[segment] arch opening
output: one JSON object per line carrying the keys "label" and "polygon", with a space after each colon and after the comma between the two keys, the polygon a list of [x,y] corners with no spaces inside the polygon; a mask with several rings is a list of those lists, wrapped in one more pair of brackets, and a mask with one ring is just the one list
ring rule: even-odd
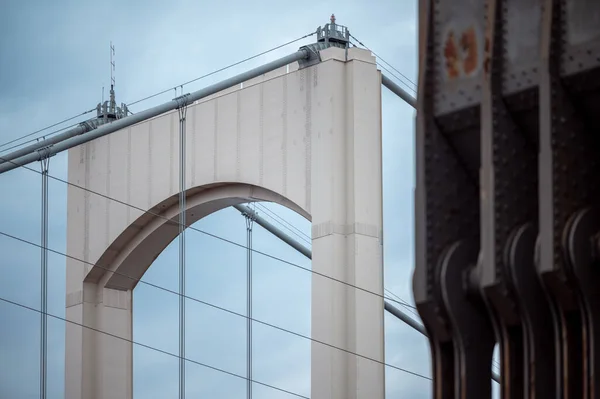
{"label": "arch opening", "polygon": [[[192,360],[186,364],[186,390],[188,395],[214,397],[241,397],[245,395],[246,382],[239,378],[202,367],[198,362],[242,376],[246,374],[247,310],[247,250],[219,238],[242,244],[246,243],[246,220],[236,208],[227,207],[198,220],[192,227],[212,233],[208,235],[190,231],[186,236],[186,320],[185,324],[186,350],[185,358]],[[253,258],[253,280],[252,318],[258,321],[253,323],[253,380],[310,397],[310,377],[311,341],[278,329],[274,329],[261,323],[265,322],[310,337],[311,274],[256,252]],[[132,291],[133,340],[174,354],[178,353],[178,296],[141,283]],[[133,397],[146,397],[149,391],[153,395],[168,397],[177,396],[178,359],[143,347],[133,346]],[[144,281],[177,291],[178,238],[174,238],[150,266],[144,276]],[[253,249],[309,268],[311,261],[254,222],[253,233]],[[299,234],[310,234],[310,225],[306,218],[295,211],[273,202],[257,202],[248,205],[264,218],[269,218],[268,209],[300,229]],[[277,392],[259,384],[253,384],[254,394],[259,396],[263,393],[271,395]],[[289,361],[295,362],[297,377],[289,381]],[[276,223],[275,216],[268,221]],[[161,379],[151,378],[159,374]],[[278,227],[285,229],[281,222]],[[291,229],[285,232],[292,235]]]}

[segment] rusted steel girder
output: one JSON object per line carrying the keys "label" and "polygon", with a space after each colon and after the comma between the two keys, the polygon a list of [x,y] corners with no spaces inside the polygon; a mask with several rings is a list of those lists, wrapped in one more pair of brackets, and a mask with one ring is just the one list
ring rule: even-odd
{"label": "rusted steel girder", "polygon": [[416,264],[413,280],[414,299],[431,342],[434,398],[491,398],[491,362],[494,345],[499,344],[501,364],[501,398],[600,398],[600,185],[595,180],[600,174],[600,0],[422,0],[419,11],[419,89],[417,103],[417,173],[415,199],[416,225]]}

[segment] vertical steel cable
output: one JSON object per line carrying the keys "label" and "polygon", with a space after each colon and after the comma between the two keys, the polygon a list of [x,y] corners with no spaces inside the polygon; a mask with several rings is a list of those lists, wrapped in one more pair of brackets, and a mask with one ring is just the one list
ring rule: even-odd
{"label": "vertical steel cable", "polygon": [[243,214],[246,218],[247,236],[247,317],[248,315],[247,322],[247,399],[252,399],[252,252],[253,254],[252,245],[252,231],[254,219],[251,215]]}
{"label": "vertical steel cable", "polygon": [[42,175],[41,206],[41,264],[40,281],[41,287],[40,291],[41,295],[40,316],[41,320],[40,343],[40,398],[45,399],[47,396],[47,307],[48,285],[48,212],[48,180],[49,160],[47,148],[39,150],[40,156],[40,163]]}
{"label": "vertical steel cable", "polygon": [[180,293],[179,304],[179,399],[185,399],[185,239],[186,217],[186,185],[185,174],[186,162],[185,158],[186,152],[186,124],[187,102],[187,95],[176,98],[180,104],[178,108],[179,116],[180,146],[179,156],[180,156],[179,174],[180,178],[179,185],[179,201],[180,209],[179,238],[179,289]]}

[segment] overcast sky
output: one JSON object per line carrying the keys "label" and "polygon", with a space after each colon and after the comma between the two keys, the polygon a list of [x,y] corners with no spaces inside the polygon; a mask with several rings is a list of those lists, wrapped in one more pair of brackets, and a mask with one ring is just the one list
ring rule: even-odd
{"label": "overcast sky", "polygon": [[[110,84],[109,41],[116,45],[116,101],[129,103],[179,84],[314,31],[335,13],[339,24],[348,26],[353,35],[416,83],[416,0],[356,0],[305,2],[257,1],[86,1],[4,0],[0,20],[0,144],[95,107],[102,97],[102,87]],[[412,304],[410,285],[413,263],[414,111],[385,88],[383,92],[385,287]],[[192,230],[187,235],[187,295],[245,314],[246,251]],[[254,255],[254,318],[310,336],[310,273],[272,259]],[[0,398],[38,398],[39,358],[39,313],[0,302]],[[246,319],[193,302],[187,301],[187,358],[245,376]],[[254,376],[255,380],[306,396],[310,396],[310,341],[257,323],[254,328]],[[40,175],[20,168],[0,176],[0,231],[40,244]],[[134,341],[176,354],[178,350],[178,297],[139,283],[134,292]],[[39,309],[40,249],[0,235],[0,297]],[[134,345],[134,394],[136,398],[176,398],[178,389],[177,358]],[[424,337],[386,313],[386,363],[430,376],[429,350]],[[189,397],[214,398],[245,398],[245,380],[188,363],[187,390]],[[49,398],[64,396],[64,321],[49,319]],[[66,252],[66,185],[50,180],[50,249]],[[245,219],[234,209],[224,209],[196,223],[197,228],[245,244]],[[430,381],[387,367],[386,372],[386,398],[430,398]],[[143,280],[177,291],[178,244],[175,240],[150,267]],[[64,318],[65,258],[50,254],[49,313]],[[289,53],[314,40],[314,36],[184,87],[186,93]],[[309,268],[310,262],[256,225],[254,232],[254,248]],[[262,204],[309,236],[310,222],[278,205]],[[66,179],[66,152],[51,159],[50,175]],[[254,384],[254,399],[287,398],[293,396]],[[173,91],[130,107],[136,112],[174,98]],[[271,217],[262,207],[256,208],[262,216]]]}

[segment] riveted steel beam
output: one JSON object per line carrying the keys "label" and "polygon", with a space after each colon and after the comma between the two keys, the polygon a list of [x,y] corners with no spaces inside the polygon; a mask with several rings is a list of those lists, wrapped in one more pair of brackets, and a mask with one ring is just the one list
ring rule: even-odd
{"label": "riveted steel beam", "polygon": [[467,0],[439,0],[420,2],[420,27],[419,50],[420,73],[417,106],[417,173],[415,199],[416,225],[416,262],[413,283],[415,302],[429,337],[432,357],[434,398],[486,398],[491,396],[491,363],[495,340],[491,323],[479,292],[470,290],[465,278],[477,263],[480,243],[479,180],[480,154],[480,117],[481,83],[483,67],[485,5],[483,1],[475,2]]}
{"label": "riveted steel beam", "polygon": [[600,203],[600,186],[595,181],[600,171],[599,153],[600,143],[597,131],[600,126],[600,100],[598,96],[600,85],[600,2],[587,0],[545,0],[542,36],[539,92],[540,100],[540,115],[539,210],[540,226],[538,271],[556,306],[555,328],[560,330],[560,360],[563,365],[562,380],[562,396],[570,398],[599,398],[600,348],[600,306],[598,296],[600,280],[594,255],[594,237],[600,229],[600,221],[597,208]]}
{"label": "riveted steel beam", "polygon": [[478,285],[485,299],[499,344],[501,363],[501,398],[554,398],[557,391],[555,373],[557,363],[555,359],[551,308],[537,275],[534,260],[538,221],[538,144],[539,128],[538,73],[542,0],[487,0],[487,7],[485,54],[481,110],[481,261],[478,266]]}
{"label": "riveted steel beam", "polygon": [[600,2],[593,0],[531,0],[429,1],[420,2],[420,71],[417,110],[416,265],[413,280],[415,301],[431,341],[435,398],[490,397],[475,370],[489,370],[489,349],[497,339],[501,349],[501,398],[600,398],[600,186],[595,182],[600,173],[600,42]]}

